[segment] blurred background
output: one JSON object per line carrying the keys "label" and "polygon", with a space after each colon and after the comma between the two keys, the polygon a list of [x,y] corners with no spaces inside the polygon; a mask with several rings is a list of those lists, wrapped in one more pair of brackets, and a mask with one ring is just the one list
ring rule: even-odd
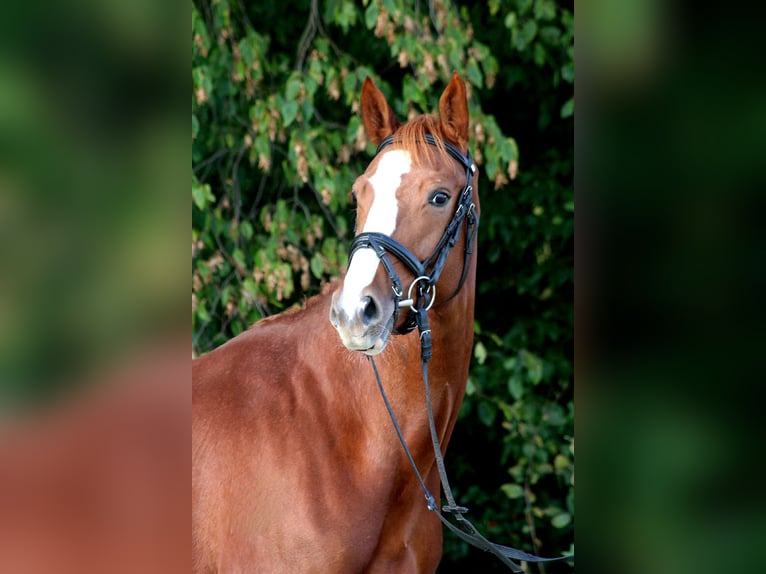
{"label": "blurred background", "polygon": [[172,572],[189,571],[189,506],[190,412],[188,323],[184,301],[188,287],[188,207],[185,184],[188,162],[187,53],[180,23],[185,12],[155,2],[78,1],[54,2],[5,2],[0,20],[0,571],[9,573],[78,572]]}
{"label": "blurred background", "polygon": [[588,564],[588,571],[674,573],[763,572],[766,568],[762,542],[766,537],[766,515],[762,490],[764,429],[758,399],[764,379],[759,363],[764,334],[758,300],[764,288],[763,235],[758,219],[764,208],[764,150],[766,146],[766,78],[762,72],[760,32],[763,10],[743,11],[714,4],[632,0],[617,2],[596,0],[579,6],[577,59],[580,73],[576,145],[578,203],[576,257],[577,434],[581,446],[578,500],[581,522],[580,565]]}

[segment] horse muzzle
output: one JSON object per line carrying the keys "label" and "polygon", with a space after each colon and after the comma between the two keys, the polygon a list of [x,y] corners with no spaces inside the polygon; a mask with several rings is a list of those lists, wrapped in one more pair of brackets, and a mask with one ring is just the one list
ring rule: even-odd
{"label": "horse muzzle", "polygon": [[376,355],[382,352],[388,343],[392,332],[394,320],[394,303],[393,298],[382,299],[368,290],[363,291],[361,296],[350,299],[341,290],[333,294],[330,312],[330,321],[336,329],[345,347],[353,351],[360,351],[368,355]]}

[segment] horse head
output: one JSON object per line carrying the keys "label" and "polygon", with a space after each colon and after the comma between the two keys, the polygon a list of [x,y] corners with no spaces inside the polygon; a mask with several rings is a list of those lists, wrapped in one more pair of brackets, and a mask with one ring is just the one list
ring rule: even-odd
{"label": "horse head", "polygon": [[471,183],[475,168],[468,152],[469,118],[465,85],[455,72],[439,100],[439,115],[420,115],[401,126],[385,97],[369,78],[364,81],[361,97],[362,118],[370,141],[380,147],[363,174],[356,179],[352,191],[356,204],[357,229],[345,277],[332,297],[330,319],[347,349],[375,355],[383,351],[393,333],[404,333],[413,328],[412,312],[445,302],[460,290],[466,278],[471,244],[478,216],[478,197]]}

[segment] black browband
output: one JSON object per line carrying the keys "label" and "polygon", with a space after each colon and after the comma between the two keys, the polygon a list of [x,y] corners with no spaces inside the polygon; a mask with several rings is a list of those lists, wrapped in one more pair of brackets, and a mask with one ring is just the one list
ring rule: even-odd
{"label": "black browband", "polygon": [[[440,143],[430,134],[426,134],[425,139],[428,144],[443,148],[466,169],[466,183],[460,194],[453,218],[447,226],[432,255],[423,262],[419,260],[405,247],[389,236],[378,232],[362,232],[355,237],[350,245],[349,264],[353,255],[359,248],[372,248],[383,265],[391,281],[395,299],[394,324],[396,324],[400,307],[410,307],[410,317],[396,333],[406,333],[414,329],[416,325],[415,314],[412,310],[414,303],[410,292],[404,300],[404,290],[400,279],[387,253],[393,254],[414,274],[418,289],[421,309],[432,306],[435,295],[435,286],[444,268],[448,254],[457,241],[462,222],[466,220],[466,238],[464,259],[461,277],[456,290],[448,299],[454,297],[460,290],[465,282],[469,260],[478,227],[478,216],[472,198],[472,178],[476,169],[469,151],[467,156],[447,140]],[[384,148],[394,142],[394,136],[388,136],[377,146],[376,155]]]}

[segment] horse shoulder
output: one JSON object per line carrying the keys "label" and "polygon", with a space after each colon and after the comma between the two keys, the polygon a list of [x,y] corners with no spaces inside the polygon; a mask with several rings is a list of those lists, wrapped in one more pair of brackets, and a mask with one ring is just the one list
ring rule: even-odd
{"label": "horse shoulder", "polygon": [[[220,568],[222,556],[264,564],[279,564],[298,572],[317,567],[330,571],[357,569],[375,550],[383,521],[378,510],[388,495],[383,479],[373,470],[378,461],[370,452],[370,439],[366,436],[364,398],[355,393],[353,378],[359,373],[360,359],[340,345],[329,323],[323,294],[309,301],[305,307],[264,320],[216,350],[193,362],[193,494],[196,550],[199,564],[216,560]],[[359,553],[359,546],[369,549]]]}

